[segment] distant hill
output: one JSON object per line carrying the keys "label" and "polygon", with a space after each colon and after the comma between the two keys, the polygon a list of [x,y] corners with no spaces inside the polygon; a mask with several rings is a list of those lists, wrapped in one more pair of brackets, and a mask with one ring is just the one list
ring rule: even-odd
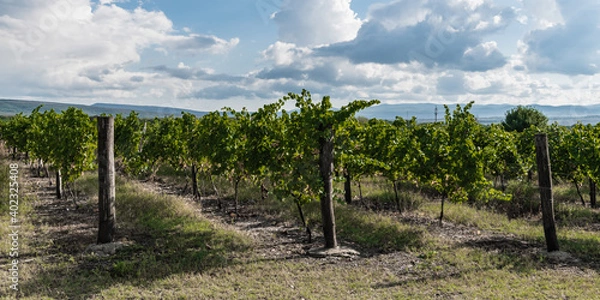
{"label": "distant hill", "polygon": [[170,115],[179,116],[182,112],[186,112],[195,115],[199,117],[208,113],[204,112],[186,109],[174,108],[169,107],[149,106],[142,106],[121,104],[101,103],[96,103],[90,106],[91,108],[103,110],[127,111],[128,114],[130,111],[135,111],[141,114],[144,113],[150,116],[166,116]]}
{"label": "distant hill", "polygon": [[94,115],[109,114],[114,115],[118,114],[127,115],[133,110],[139,113],[140,118],[147,118],[162,117],[170,115],[179,116],[182,111],[188,112],[198,116],[203,116],[207,112],[196,111],[192,110],[153,106],[145,106],[127,105],[103,103],[98,103],[91,105],[70,104],[51,102],[32,101],[18,100],[0,99],[0,116],[9,116],[17,114],[21,112],[27,115],[37,107],[43,105],[41,111],[53,109],[56,111],[62,111],[72,107],[81,108],[87,115]]}
{"label": "distant hill", "polygon": [[[436,120],[436,107],[437,109],[437,120],[442,121],[445,115],[445,109],[443,104],[384,104],[368,108],[358,113],[359,116],[392,120],[398,116],[406,119],[415,116],[419,122],[431,122]],[[577,122],[595,124],[600,123],[600,105],[584,106],[558,106],[532,105],[530,106],[540,111],[549,118],[551,123],[556,122],[562,125],[571,125]],[[504,120],[506,112],[515,107],[514,105],[503,104],[495,105],[478,105],[476,102],[470,111],[477,117],[478,121],[484,124],[500,123]],[[456,104],[448,105],[451,112],[455,109]]]}
{"label": "distant hill", "polygon": [[[69,104],[50,102],[0,99],[0,116],[9,116],[21,112],[28,114],[39,105],[43,105],[42,111],[52,109],[59,111],[65,110],[71,106],[80,108],[89,115],[110,114],[114,115],[119,114],[126,115],[133,111],[139,112],[141,118],[151,118],[171,115],[178,116],[184,111],[199,116],[204,116],[207,112],[167,107],[101,103],[90,105]],[[384,104],[368,108],[358,113],[358,116],[391,120],[399,116],[406,119],[415,116],[419,122],[430,122],[435,121],[437,107],[437,120],[443,120],[445,112],[443,104],[420,103],[422,104]],[[580,122],[587,124],[595,124],[600,123],[600,105],[582,106],[571,105],[565,106],[531,105],[546,115],[551,122],[557,122],[562,125],[570,125]],[[516,106],[506,104],[494,105],[478,105],[476,102],[471,111],[482,124],[500,123],[504,120],[506,112]],[[449,106],[451,111],[455,109],[455,104]]]}

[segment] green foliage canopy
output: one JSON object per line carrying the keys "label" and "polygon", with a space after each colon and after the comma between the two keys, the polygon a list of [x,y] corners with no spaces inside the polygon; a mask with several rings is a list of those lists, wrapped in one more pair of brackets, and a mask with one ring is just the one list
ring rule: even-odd
{"label": "green foliage canopy", "polygon": [[548,122],[548,118],[542,113],[538,110],[532,107],[524,106],[520,105],[508,111],[506,114],[505,120],[502,124],[507,131],[513,131],[522,132],[532,126],[535,126],[539,128],[545,128]]}

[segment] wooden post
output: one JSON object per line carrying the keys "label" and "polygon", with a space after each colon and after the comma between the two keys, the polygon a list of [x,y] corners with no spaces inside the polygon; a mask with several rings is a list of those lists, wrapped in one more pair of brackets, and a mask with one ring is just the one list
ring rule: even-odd
{"label": "wooden post", "polygon": [[191,173],[192,171],[192,192],[194,199],[200,199],[199,191],[198,187],[197,174],[197,168],[195,163],[193,163]]}
{"label": "wooden post", "polygon": [[393,187],[395,195],[396,209],[397,207],[398,212],[402,213],[402,208],[399,197],[398,190],[398,184],[397,180],[393,180],[392,183],[393,183]]}
{"label": "wooden post", "polygon": [[99,227],[97,243],[100,244],[113,242],[116,222],[115,199],[115,178],[114,155],[114,118],[112,117],[98,117],[98,156],[99,194],[98,198],[99,218]]}
{"label": "wooden post", "polygon": [[56,181],[56,198],[58,199],[62,199],[63,192],[63,188],[62,177],[60,169],[57,169],[55,173]]}
{"label": "wooden post", "polygon": [[344,182],[345,196],[345,200],[347,204],[352,204],[352,199],[351,180],[351,175],[349,170],[345,168],[344,170],[345,184]]}
{"label": "wooden post", "polygon": [[334,150],[333,133],[331,128],[325,129],[329,137],[321,138],[320,143],[320,153],[319,157],[320,165],[320,172],[324,188],[323,194],[321,198],[321,210],[323,225],[323,229],[325,241],[325,249],[338,248],[335,229],[335,220],[333,202],[333,187],[332,176],[334,168]]}
{"label": "wooden post", "polygon": [[590,204],[591,208],[596,208],[597,197],[596,194],[596,184],[594,180],[590,176],[589,179],[589,185],[590,189],[589,193],[590,197]]}
{"label": "wooden post", "polygon": [[536,134],[535,139],[536,154],[538,170],[539,189],[540,191],[543,220],[543,224],[547,247],[547,252],[558,251],[559,247],[556,232],[553,203],[552,189],[551,170],[547,138],[546,134]]}

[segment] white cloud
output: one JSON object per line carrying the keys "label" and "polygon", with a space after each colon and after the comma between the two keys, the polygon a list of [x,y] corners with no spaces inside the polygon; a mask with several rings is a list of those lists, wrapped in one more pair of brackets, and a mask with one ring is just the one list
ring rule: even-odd
{"label": "white cloud", "polygon": [[351,0],[308,0],[298,1],[290,0],[283,3],[280,11],[276,13],[273,18],[279,29],[279,40],[288,43],[293,43],[299,46],[312,46],[324,44],[329,44],[353,39],[361,25],[361,21],[350,7]]}
{"label": "white cloud", "polygon": [[[215,36],[192,33],[179,34],[174,30],[172,21],[161,11],[149,11],[139,7],[133,10],[125,9],[111,3],[117,1],[101,1],[99,6],[87,0],[50,1],[27,0],[10,5],[0,1],[0,12],[8,12],[0,16],[0,63],[3,67],[0,71],[0,80],[11,88],[3,91],[7,97],[18,90],[20,94],[53,95],[68,94],[75,97],[79,95],[99,95],[112,98],[129,98],[139,96],[150,88],[154,88],[158,85],[165,87],[174,95],[178,95],[180,90],[188,89],[185,84],[169,82],[157,82],[153,79],[157,74],[128,71],[141,61],[142,52],[146,49],[161,49],[183,55],[210,54],[224,53],[238,44],[240,39],[233,38],[228,41]],[[163,90],[162,95],[170,94]]]}
{"label": "white cloud", "polygon": [[428,15],[432,13],[431,9],[427,7],[420,1],[404,0],[397,0],[390,3],[376,3],[370,6],[368,14],[368,20],[379,22],[388,30],[392,30],[398,27],[404,27],[414,25],[425,20]]}
{"label": "white cloud", "polygon": [[208,52],[216,54],[223,53],[236,46],[239,44],[239,38],[233,38],[227,41],[214,36],[191,34],[187,36],[166,36],[162,44],[169,48],[173,49],[177,51],[182,51],[188,54],[199,54]]}
{"label": "white cloud", "polygon": [[521,55],[522,64],[516,68],[534,72],[546,72],[575,75],[580,74],[591,74],[596,73],[598,69],[594,64],[594,57],[600,57],[599,55],[593,53],[594,49],[599,49],[598,45],[595,46],[589,43],[590,37],[594,34],[588,31],[596,26],[595,17],[586,17],[582,15],[576,16],[581,12],[590,9],[594,10],[594,1],[585,1],[579,2],[574,6],[572,2],[551,0],[522,0],[524,6],[523,13],[530,14],[521,16],[529,26],[529,31],[524,35],[523,39],[518,41],[518,51]]}
{"label": "white cloud", "polygon": [[122,2],[126,2],[128,0],[99,0],[100,5],[105,5],[109,4]]}
{"label": "white cloud", "polygon": [[492,41],[483,43],[482,43],[474,47],[470,47],[466,49],[460,62],[461,69],[473,71],[483,71],[493,69],[502,66],[507,62],[504,56],[499,50],[496,42]]}
{"label": "white cloud", "polygon": [[522,53],[529,70],[536,72],[551,72],[574,75],[581,74],[593,75],[600,72],[600,53],[600,42],[598,38],[600,34],[600,22],[598,18],[600,14],[600,8],[596,0],[580,1],[575,5],[571,2],[563,0],[557,2],[564,19],[563,23],[540,29],[535,30],[526,35],[522,49]]}
{"label": "white cloud", "polygon": [[559,7],[555,0],[522,0],[523,5],[525,10],[529,13],[529,18],[530,30],[546,29],[560,24],[564,24],[564,19]]}
{"label": "white cloud", "polygon": [[269,46],[266,50],[262,52],[263,57],[265,60],[272,61],[276,65],[289,65],[303,57],[312,53],[312,50],[306,47],[296,47],[296,45],[292,43],[288,43],[277,41],[277,42]]}
{"label": "white cloud", "polygon": [[516,17],[515,9],[496,7],[492,1],[475,1],[457,0],[448,2],[436,1],[426,1],[420,2],[400,0],[372,7],[369,20],[363,24],[354,40],[334,44],[316,49],[317,54],[332,57],[337,56],[346,57],[355,63],[370,62],[384,64],[409,63],[416,60],[429,67],[451,68],[467,71],[481,71],[501,67],[507,62],[495,43],[484,43],[484,38],[489,35],[498,33],[505,29]]}

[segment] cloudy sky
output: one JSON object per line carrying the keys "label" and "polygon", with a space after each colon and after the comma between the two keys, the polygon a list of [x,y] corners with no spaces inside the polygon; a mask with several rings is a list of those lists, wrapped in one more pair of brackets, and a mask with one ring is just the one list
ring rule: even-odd
{"label": "cloudy sky", "polygon": [[137,0],[0,0],[0,98],[27,99],[89,104],[100,102],[155,105],[210,110],[226,106],[253,109],[276,100],[287,93],[307,89],[317,96],[330,95],[337,107],[355,99],[379,99],[386,103],[418,102],[461,103],[473,100],[477,103],[544,104],[600,104],[600,2],[596,0],[399,0],[234,0],[204,1]]}

